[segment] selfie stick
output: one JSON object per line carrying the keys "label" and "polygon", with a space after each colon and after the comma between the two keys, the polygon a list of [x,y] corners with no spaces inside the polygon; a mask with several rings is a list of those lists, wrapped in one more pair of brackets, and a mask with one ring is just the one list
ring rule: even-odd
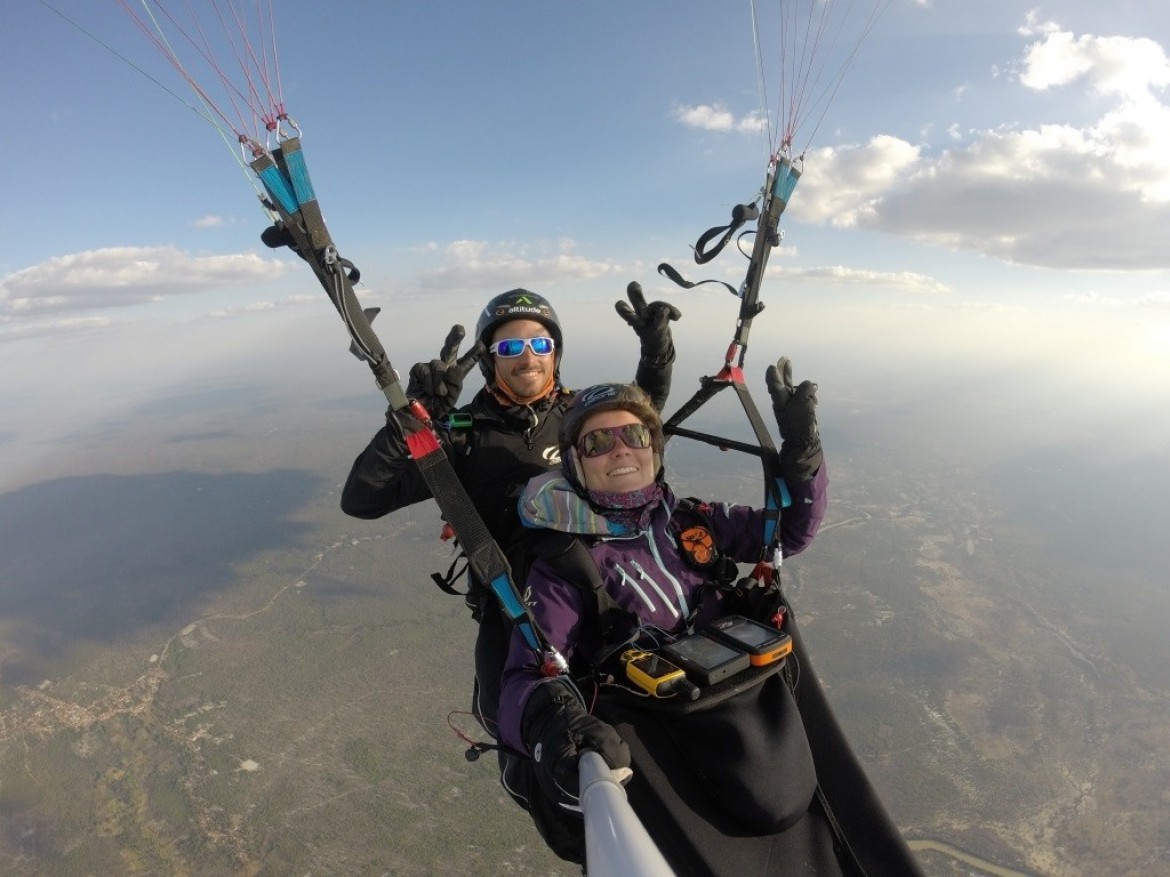
{"label": "selfie stick", "polygon": [[610,768],[597,752],[586,750],[581,752],[579,759],[580,800],[584,818],[586,839],[586,862],[590,877],[675,877],[675,873],[667,863],[629,804],[625,791]]}

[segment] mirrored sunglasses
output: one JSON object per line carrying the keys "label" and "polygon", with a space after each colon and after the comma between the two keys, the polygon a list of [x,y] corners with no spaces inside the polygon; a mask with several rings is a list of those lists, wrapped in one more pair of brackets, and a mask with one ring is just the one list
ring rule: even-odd
{"label": "mirrored sunglasses", "polygon": [[514,358],[522,355],[526,346],[537,356],[546,356],[552,354],[555,349],[555,341],[550,337],[536,337],[526,339],[516,338],[499,340],[489,347],[490,352],[505,358]]}
{"label": "mirrored sunglasses", "polygon": [[587,458],[599,456],[611,452],[619,438],[628,449],[644,449],[651,446],[651,433],[648,427],[641,423],[634,423],[619,426],[594,429],[581,437],[576,448],[581,456]]}

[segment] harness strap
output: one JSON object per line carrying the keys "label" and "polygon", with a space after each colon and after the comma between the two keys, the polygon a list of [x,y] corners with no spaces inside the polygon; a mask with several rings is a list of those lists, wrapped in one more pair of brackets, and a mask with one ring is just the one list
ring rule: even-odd
{"label": "harness strap", "polygon": [[636,618],[617,604],[606,590],[600,571],[587,546],[580,538],[572,534],[543,529],[530,535],[530,547],[533,554],[548,564],[563,579],[573,585],[582,593],[582,628],[588,636],[597,637],[593,643],[594,665],[599,666],[629,642],[627,630],[636,625]]}
{"label": "harness strap", "polygon": [[299,137],[289,137],[271,154],[260,151],[250,164],[269,194],[268,207],[277,215],[292,240],[293,249],[308,262],[345,323],[355,350],[367,361],[393,412],[408,416],[387,418],[400,435],[446,520],[451,524],[467,557],[467,565],[478,580],[487,583],[508,618],[521,630],[526,642],[546,665],[559,669],[566,663],[557,651],[549,647],[512,580],[508,563],[477,511],[438,440],[430,416],[419,402],[408,399],[366,312],[360,306],[350,278],[352,265],[340,258],[325,225],[301,151]]}
{"label": "harness strap", "polygon": [[[506,615],[521,631],[528,646],[543,657],[549,650],[547,641],[540,632],[510,576],[510,566],[498,545],[493,539],[432,430],[427,428],[420,428],[405,436],[406,445],[445,518],[457,534],[467,559],[467,565],[477,580],[486,583],[495,595]],[[389,422],[398,423],[397,418],[390,418]]]}
{"label": "harness strap", "polygon": [[[308,263],[340,315],[350,335],[353,348],[370,366],[377,384],[395,411],[406,408],[409,403],[385,350],[370,324],[370,317],[361,306],[352,285],[359,275],[349,262],[341,258],[328,234],[309,181],[298,138],[289,138],[273,153],[261,153],[249,164],[263,184],[269,196],[266,206],[278,216],[283,232],[269,237],[292,239],[288,245]],[[295,185],[283,168],[288,166],[287,152],[295,156],[292,163],[298,170]],[[303,204],[297,194],[297,189],[307,199]]]}

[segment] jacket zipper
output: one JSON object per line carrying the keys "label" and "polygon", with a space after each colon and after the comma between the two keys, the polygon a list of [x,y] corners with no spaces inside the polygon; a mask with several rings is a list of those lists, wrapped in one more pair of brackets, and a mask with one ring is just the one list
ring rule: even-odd
{"label": "jacket zipper", "polygon": [[534,446],[532,438],[533,433],[541,423],[539,417],[531,405],[527,405],[526,408],[531,419],[531,424],[524,433],[524,437],[528,450],[533,450]]}

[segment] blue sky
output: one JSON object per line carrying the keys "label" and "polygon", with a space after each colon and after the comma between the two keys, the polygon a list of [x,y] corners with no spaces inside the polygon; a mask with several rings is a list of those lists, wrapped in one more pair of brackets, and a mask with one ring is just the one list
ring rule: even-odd
{"label": "blue sky", "polygon": [[[846,361],[866,371],[879,356],[889,369],[934,370],[943,362],[1007,379],[1024,371],[1038,392],[1070,398],[1086,386],[1109,387],[1108,407],[1160,442],[1170,369],[1170,7],[1145,2],[969,3],[892,0],[852,65],[808,143],[804,176],[782,223],[786,242],[773,256],[764,294],[772,309],[757,322],[758,339],[800,351],[820,375]],[[306,154],[334,239],[363,272],[365,300],[419,321],[384,338],[397,364],[406,365],[440,343],[451,321],[469,322],[485,297],[519,284],[544,292],[587,333],[627,332],[608,309],[631,278],[683,307],[682,340],[697,347],[715,332],[720,351],[730,336],[735,305],[725,293],[684,293],[657,279],[653,266],[667,259],[691,275],[741,280],[744,262],[729,254],[702,270],[689,263],[689,244],[760,187],[767,158],[748,3],[652,2],[372,3],[277,2],[280,65],[286,104],[303,128]],[[291,254],[268,251],[257,239],[266,222],[248,182],[212,126],[38,1],[25,0],[0,10],[0,379],[8,451],[53,434],[87,406],[107,412],[205,372],[281,356],[295,342],[313,364],[340,356],[334,316],[309,273]],[[115,0],[58,0],[51,5],[189,100],[164,59],[148,45]],[[777,32],[766,19],[760,50],[773,96],[782,60]],[[871,3],[861,1],[845,29],[849,35]],[[81,400],[72,381],[86,376]]]}

